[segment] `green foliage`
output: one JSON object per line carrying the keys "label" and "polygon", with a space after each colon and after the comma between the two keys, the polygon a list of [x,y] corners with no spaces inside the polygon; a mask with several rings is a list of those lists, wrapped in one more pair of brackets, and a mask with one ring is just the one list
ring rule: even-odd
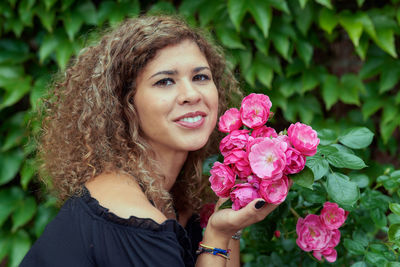
{"label": "green foliage", "polygon": [[[307,161],[308,170],[302,177],[293,177],[296,182],[286,202],[264,222],[245,231],[242,249],[245,266],[289,265],[317,266],[316,262],[299,250],[295,244],[293,231],[296,222],[290,214],[294,207],[302,216],[309,212],[315,213],[324,201],[336,201],[351,212],[342,232],[342,240],[338,250],[338,265],[351,266],[397,266],[399,249],[400,201],[399,189],[400,177],[399,160],[400,93],[399,88],[400,63],[397,59],[400,30],[400,1],[376,1],[354,0],[346,1],[312,0],[204,0],[162,1],[154,2],[131,0],[105,1],[47,0],[43,1],[25,0],[0,1],[0,227],[0,260],[7,266],[17,266],[29,247],[42,232],[45,226],[57,211],[54,199],[40,194],[40,185],[35,178],[37,164],[33,159],[35,147],[29,137],[35,126],[31,121],[32,111],[40,104],[40,100],[57,69],[65,70],[69,60],[84,47],[89,34],[98,27],[114,26],[124,19],[146,12],[180,13],[190,24],[210,30],[216,39],[226,50],[229,65],[237,74],[245,93],[262,92],[270,96],[275,114],[271,126],[285,127],[290,122],[299,120],[318,129],[321,144],[317,154]],[[271,237],[276,228],[282,232],[281,238]]]}

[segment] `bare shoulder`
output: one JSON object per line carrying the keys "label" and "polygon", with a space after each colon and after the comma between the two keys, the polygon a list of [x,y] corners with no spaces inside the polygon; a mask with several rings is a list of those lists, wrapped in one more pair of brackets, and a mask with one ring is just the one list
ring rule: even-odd
{"label": "bare shoulder", "polygon": [[140,218],[148,218],[152,219],[158,223],[162,223],[167,219],[165,215],[151,204],[141,189],[137,182],[129,177],[112,173],[108,173],[106,174],[102,174],[87,182],[86,185],[92,197],[98,200],[101,206],[102,206],[110,210],[109,211],[122,218],[128,218],[132,216]]}

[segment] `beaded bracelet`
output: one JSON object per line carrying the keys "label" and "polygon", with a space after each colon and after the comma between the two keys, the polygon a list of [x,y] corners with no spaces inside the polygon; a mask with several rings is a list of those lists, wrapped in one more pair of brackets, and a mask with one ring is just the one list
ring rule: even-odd
{"label": "beaded bracelet", "polygon": [[196,252],[197,256],[198,255],[205,252],[210,254],[220,256],[226,259],[230,259],[229,258],[230,249],[226,250],[209,246],[203,244],[200,241],[198,249]]}

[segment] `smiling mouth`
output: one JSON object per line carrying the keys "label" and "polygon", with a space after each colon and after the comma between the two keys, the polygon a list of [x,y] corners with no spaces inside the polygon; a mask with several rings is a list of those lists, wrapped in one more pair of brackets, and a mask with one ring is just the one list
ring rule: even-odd
{"label": "smiling mouth", "polygon": [[184,122],[193,123],[200,121],[202,118],[202,116],[200,115],[193,117],[186,117],[179,120],[180,121]]}

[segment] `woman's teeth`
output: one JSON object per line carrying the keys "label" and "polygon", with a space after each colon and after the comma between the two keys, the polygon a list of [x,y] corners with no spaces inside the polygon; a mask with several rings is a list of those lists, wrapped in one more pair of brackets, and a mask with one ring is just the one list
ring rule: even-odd
{"label": "woman's teeth", "polygon": [[188,117],[180,119],[180,121],[192,123],[196,122],[200,120],[201,120],[202,116],[200,114],[199,116],[193,117]]}

